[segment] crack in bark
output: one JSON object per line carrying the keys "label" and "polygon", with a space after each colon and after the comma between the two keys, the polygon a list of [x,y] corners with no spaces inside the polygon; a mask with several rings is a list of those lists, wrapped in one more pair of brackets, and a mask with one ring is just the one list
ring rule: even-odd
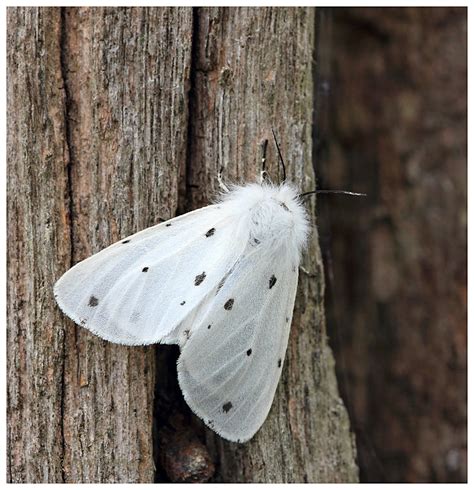
{"label": "crack in bark", "polygon": [[[70,266],[73,266],[74,254],[73,209],[72,174],[71,168],[73,159],[72,150],[72,130],[70,124],[70,118],[72,102],[68,82],[67,48],[67,31],[66,8],[62,7],[60,15],[60,38],[59,42],[60,58],[60,65],[64,94],[64,115],[65,141],[67,152],[67,184],[66,182],[68,205],[70,241]],[[64,331],[63,338],[63,359],[61,383],[61,406],[60,410],[61,416],[61,439],[62,453],[61,470],[63,483],[67,481],[64,464],[65,458],[66,445],[64,428],[65,422],[64,416],[65,412],[65,388],[66,366],[66,334]]]}
{"label": "crack in bark", "polygon": [[72,180],[73,147],[72,142],[72,131],[70,123],[70,116],[72,109],[72,99],[69,88],[68,77],[68,69],[66,48],[67,40],[67,31],[66,8],[62,7],[61,12],[60,52],[60,60],[64,91],[65,111],[64,117],[65,129],[65,138],[68,154],[67,177],[68,205],[69,209],[70,231],[70,247],[71,265],[72,267],[75,252],[74,247],[73,218],[73,203]]}
{"label": "crack in bark", "polygon": [[180,212],[189,211],[192,204],[192,190],[193,186],[191,181],[192,151],[192,146],[194,134],[193,115],[196,104],[196,80],[198,53],[199,21],[199,7],[193,7],[192,12],[192,26],[191,49],[190,74],[190,85],[188,93],[187,149],[185,167],[185,179],[186,183],[185,190],[185,194],[178,201],[178,209]]}

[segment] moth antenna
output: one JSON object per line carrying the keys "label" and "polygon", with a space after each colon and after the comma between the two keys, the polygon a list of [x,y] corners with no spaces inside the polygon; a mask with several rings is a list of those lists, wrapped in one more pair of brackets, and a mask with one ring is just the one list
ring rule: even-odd
{"label": "moth antenna", "polygon": [[283,183],[286,179],[286,169],[285,165],[280,149],[280,148],[274,131],[272,127],[272,132],[275,144],[277,149],[283,172]]}
{"label": "moth antenna", "polygon": [[268,143],[268,139],[265,139],[261,144],[262,152],[262,156],[261,161],[262,169],[260,173],[260,184],[262,184],[268,177],[268,175],[266,171],[266,155]]}
{"label": "moth antenna", "polygon": [[349,191],[339,190],[314,190],[312,191],[307,192],[300,194],[299,193],[299,198],[302,198],[309,195],[316,194],[330,194],[328,193],[337,194],[342,194],[356,196],[361,196],[365,197],[368,195],[364,193],[358,193]]}
{"label": "moth antenna", "polygon": [[266,155],[268,144],[268,139],[266,139],[261,143],[262,153],[262,160],[261,158],[262,169],[263,173],[266,169]]}

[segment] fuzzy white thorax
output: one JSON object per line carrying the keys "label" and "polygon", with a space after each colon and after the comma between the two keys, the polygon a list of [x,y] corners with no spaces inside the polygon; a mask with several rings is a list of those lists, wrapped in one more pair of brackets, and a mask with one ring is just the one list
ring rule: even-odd
{"label": "fuzzy white thorax", "polygon": [[233,186],[230,191],[221,197],[221,204],[225,213],[239,221],[238,234],[238,239],[260,244],[270,253],[286,253],[288,258],[293,258],[292,263],[299,262],[301,254],[307,243],[310,227],[308,216],[303,204],[299,198],[298,190],[292,184],[286,183],[275,185],[268,183],[259,184],[255,183],[242,186]]}

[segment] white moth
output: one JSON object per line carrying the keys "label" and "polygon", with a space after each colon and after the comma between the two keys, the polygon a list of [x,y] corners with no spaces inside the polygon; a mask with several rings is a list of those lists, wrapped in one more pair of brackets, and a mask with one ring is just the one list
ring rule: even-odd
{"label": "white moth", "polygon": [[104,339],[124,345],[140,345],[157,343],[178,344],[181,352],[178,362],[179,383],[188,405],[207,425],[225,439],[240,442],[248,441],[263,424],[270,410],[281,372],[287,346],[295,299],[301,254],[306,244],[310,228],[307,215],[295,187],[285,182],[279,185],[263,182],[233,187],[216,203],[151,227],[118,242],[74,266],[61,277],[54,287],[55,297],[62,311],[78,324]]}

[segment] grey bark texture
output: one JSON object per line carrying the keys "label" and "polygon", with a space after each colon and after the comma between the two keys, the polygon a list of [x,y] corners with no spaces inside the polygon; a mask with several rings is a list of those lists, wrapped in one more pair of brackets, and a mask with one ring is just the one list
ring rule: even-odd
{"label": "grey bark texture", "polygon": [[[180,213],[207,204],[217,191],[216,173],[223,166],[226,181],[252,181],[260,170],[260,144],[274,126],[288,165],[289,177],[305,190],[314,188],[312,149],[314,9],[241,8],[9,8],[8,21],[8,482],[137,482],[206,480],[230,482],[313,482],[358,481],[354,446],[347,415],[338,393],[332,354],[327,344],[323,306],[324,282],[316,231],[305,255],[286,362],[271,412],[262,429],[250,443],[241,445],[224,442],[187,411],[198,442],[178,453],[182,457],[206,451],[205,463],[217,470],[184,476],[168,467],[170,444],[162,435],[167,421],[161,410],[167,387],[176,391],[170,398],[180,396],[175,381],[176,350],[161,347],[129,348],[109,343],[74,325],[59,312],[52,294],[53,283],[72,265],[125,236]],[[269,173],[276,179],[279,173],[276,152],[269,150]]]}

